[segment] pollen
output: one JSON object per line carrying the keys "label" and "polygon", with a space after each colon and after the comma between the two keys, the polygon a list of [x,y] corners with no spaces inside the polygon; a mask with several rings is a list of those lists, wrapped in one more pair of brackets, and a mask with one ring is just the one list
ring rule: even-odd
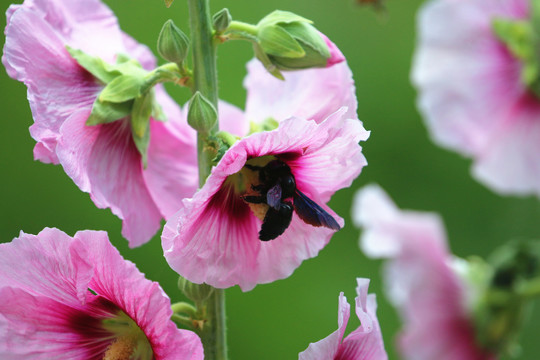
{"label": "pollen", "polygon": [[115,339],[109,346],[106,351],[104,355],[103,360],[129,360],[135,349],[137,343],[133,336],[122,336]]}
{"label": "pollen", "polygon": [[266,204],[254,204],[250,203],[248,204],[253,214],[262,221],[263,221],[267,211],[269,208],[270,207]]}

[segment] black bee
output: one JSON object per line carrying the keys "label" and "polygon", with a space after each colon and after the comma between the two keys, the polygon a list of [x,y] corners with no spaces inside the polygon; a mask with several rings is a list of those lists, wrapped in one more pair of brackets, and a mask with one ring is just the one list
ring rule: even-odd
{"label": "black bee", "polygon": [[289,166],[285,163],[279,160],[273,160],[264,166],[255,166],[247,164],[244,166],[253,171],[258,171],[260,184],[251,186],[252,190],[257,191],[260,195],[246,195],[242,197],[245,202],[256,204],[268,204],[268,209],[264,217],[259,236],[259,240],[266,241],[274,239],[283,233],[291,223],[293,211],[306,223],[317,227],[322,226],[335,230],[339,230],[340,226],[335,219],[317,204],[296,188],[296,182]]}

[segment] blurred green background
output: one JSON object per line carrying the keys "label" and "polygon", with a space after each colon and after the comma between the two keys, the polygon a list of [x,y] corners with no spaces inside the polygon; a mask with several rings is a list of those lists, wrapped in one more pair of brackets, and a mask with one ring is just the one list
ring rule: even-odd
{"label": "blurred green background", "polygon": [[[378,314],[390,359],[398,358],[393,346],[395,334],[400,326],[394,310],[385,301],[380,278],[381,262],[367,259],[358,249],[359,232],[350,223],[351,198],[357,189],[368,183],[380,183],[401,208],[440,212],[445,222],[452,250],[459,256],[477,255],[486,256],[497,246],[513,238],[535,238],[540,234],[540,204],[536,198],[500,197],[476,182],[469,175],[470,161],[433,145],[415,107],[415,92],[408,79],[415,42],[415,15],[422,1],[387,1],[387,16],[380,16],[370,8],[357,6],[353,0],[299,0],[293,1],[213,0],[213,12],[227,6],[235,19],[254,23],[274,9],[290,10],[315,21],[317,27],[331,38],[347,57],[356,82],[360,118],[372,133],[363,148],[369,164],[350,189],[339,191],[329,205],[349,223],[316,258],[304,262],[290,278],[258,287],[245,294],[237,287],[227,290],[227,302],[229,349],[230,359],[293,359],[312,342],[327,336],[337,328],[337,301],[339,292],[343,290],[350,301],[354,299],[355,277],[371,277],[370,290],[378,295]],[[166,266],[158,235],[147,245],[131,250],[120,234],[121,222],[107,210],[97,210],[87,194],[80,191],[59,167],[33,161],[32,150],[35,143],[27,131],[32,122],[24,85],[8,78],[5,71],[0,71],[0,108],[4,109],[0,147],[0,240],[6,242],[17,236],[20,230],[34,234],[46,227],[57,227],[71,235],[82,229],[107,229],[111,241],[151,279],[160,282],[174,302],[182,299],[176,288],[176,275]],[[163,23],[170,17],[187,32],[187,3],[182,0],[176,0],[168,10],[160,0],[107,0],[106,3],[117,13],[122,29],[155,51],[155,41]],[[245,103],[245,92],[242,86],[246,63],[251,57],[251,47],[244,43],[232,42],[219,47],[220,97],[240,107]],[[538,359],[540,322],[540,310],[532,316],[522,336],[522,359]],[[180,88],[170,92],[180,104],[187,101],[188,93]],[[353,313],[347,333],[357,327],[358,321]],[[4,10],[10,1],[0,0]],[[5,18],[1,18],[0,25],[5,28]]]}

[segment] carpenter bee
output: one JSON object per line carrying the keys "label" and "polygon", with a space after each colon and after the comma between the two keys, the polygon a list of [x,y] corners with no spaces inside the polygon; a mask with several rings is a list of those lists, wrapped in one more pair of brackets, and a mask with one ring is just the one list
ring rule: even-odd
{"label": "carpenter bee", "polygon": [[339,230],[340,226],[335,219],[317,204],[296,188],[296,182],[289,166],[285,163],[279,160],[272,160],[264,166],[257,166],[246,164],[245,167],[253,171],[258,171],[259,184],[255,185],[251,185],[251,189],[257,192],[259,195],[245,195],[242,197],[245,202],[253,204],[264,204],[268,205],[259,234],[259,240],[266,241],[274,239],[283,233],[291,223],[293,211],[306,223],[317,227],[322,226],[335,230]]}

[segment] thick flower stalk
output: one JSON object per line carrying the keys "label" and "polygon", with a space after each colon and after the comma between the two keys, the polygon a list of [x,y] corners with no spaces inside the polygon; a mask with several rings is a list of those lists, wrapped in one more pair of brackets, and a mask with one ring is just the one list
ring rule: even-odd
{"label": "thick flower stalk", "polygon": [[[304,220],[295,203],[295,212],[289,211],[289,225],[280,228],[282,233],[270,238],[264,238],[265,230],[261,227],[271,225],[266,215],[272,206],[269,196],[261,202],[254,202],[266,184],[260,173],[266,173],[268,164],[287,171],[297,190],[313,201],[341,227],[344,221],[325,205],[335,191],[351,184],[366,163],[358,142],[367,139],[369,134],[358,119],[346,119],[347,108],[343,108],[319,123],[301,118],[291,118],[281,122],[276,130],[256,133],[239,140],[228,150],[209,176],[204,186],[190,199],[185,199],[179,211],[165,225],[162,240],[165,256],[170,266],[182,276],[195,283],[206,283],[219,288],[239,285],[244,291],[252,289],[257,283],[266,283],[289,276],[303,260],[313,257],[327,244],[335,230],[329,226],[315,227]],[[279,197],[277,203],[292,208],[292,200]],[[286,218],[278,217],[277,222]]]}
{"label": "thick flower stalk", "polygon": [[487,0],[456,1],[451,0],[434,0],[428,2],[420,11],[418,19],[418,41],[412,73],[412,80],[419,92],[418,105],[434,140],[439,144],[474,159],[472,173],[479,180],[501,194],[540,194],[540,102],[538,88],[540,77],[540,62],[538,56],[540,45],[538,17],[533,9],[538,7],[536,0],[513,0],[509,1]]}
{"label": "thick flower stalk", "polygon": [[[148,96],[122,102],[115,107],[98,108],[109,112],[96,114],[97,106],[126,95],[126,92],[104,91],[108,77],[117,76],[125,67],[141,75],[155,68],[155,59],[149,50],[121,31],[113,13],[100,0],[61,0],[43,1],[27,0],[21,5],[12,5],[7,12],[6,40],[2,61],[11,77],[25,83],[34,120],[29,132],[37,142],[34,151],[34,159],[47,163],[60,164],[81,190],[89,193],[94,203],[101,208],[108,208],[123,221],[122,233],[129,241],[131,246],[138,246],[149,240],[160,227],[160,221],[176,211],[182,198],[193,194],[198,184],[196,157],[195,134],[181,118],[180,110],[159,85]],[[155,115],[139,123],[134,120],[135,114],[148,115],[147,111],[164,114],[168,121],[158,122]],[[128,113],[111,123],[108,117],[117,110],[122,114],[128,107]],[[123,85],[119,80],[131,77],[116,77],[110,84]],[[153,100],[155,106],[150,107],[148,101]],[[95,64],[102,64],[96,71]]]}
{"label": "thick flower stalk", "polygon": [[152,360],[203,359],[203,349],[199,338],[191,331],[179,330],[170,319],[172,314],[170,301],[158,284],[146,279],[133,263],[126,261],[110,243],[105,232],[91,231],[80,231],[72,237],[57,229],[46,228],[37,235],[22,233],[10,243],[0,244],[0,334],[0,358],[5,359],[47,359],[100,360],[127,359]]}
{"label": "thick flower stalk", "polygon": [[342,291],[339,296],[338,321],[338,329],[327,337],[315,343],[311,343],[307,349],[299,354],[299,360],[326,360],[330,359],[339,360],[387,360],[388,356],[385,350],[381,332],[376,313],[376,299],[374,294],[368,294],[369,279],[357,278],[358,287],[356,288],[357,296],[355,299],[355,307],[356,313],[360,322],[360,326],[343,339],[344,335],[350,315],[350,306]]}
{"label": "thick flower stalk", "polygon": [[354,222],[364,228],[360,246],[367,256],[375,258],[388,258],[384,271],[384,279],[390,301],[396,306],[404,324],[398,339],[399,350],[406,360],[483,360],[494,359],[494,355],[480,345],[477,341],[473,316],[474,291],[466,281],[455,272],[452,266],[453,258],[447,248],[444,230],[439,217],[434,214],[399,210],[382,190],[375,186],[368,186],[357,194],[353,207]]}

